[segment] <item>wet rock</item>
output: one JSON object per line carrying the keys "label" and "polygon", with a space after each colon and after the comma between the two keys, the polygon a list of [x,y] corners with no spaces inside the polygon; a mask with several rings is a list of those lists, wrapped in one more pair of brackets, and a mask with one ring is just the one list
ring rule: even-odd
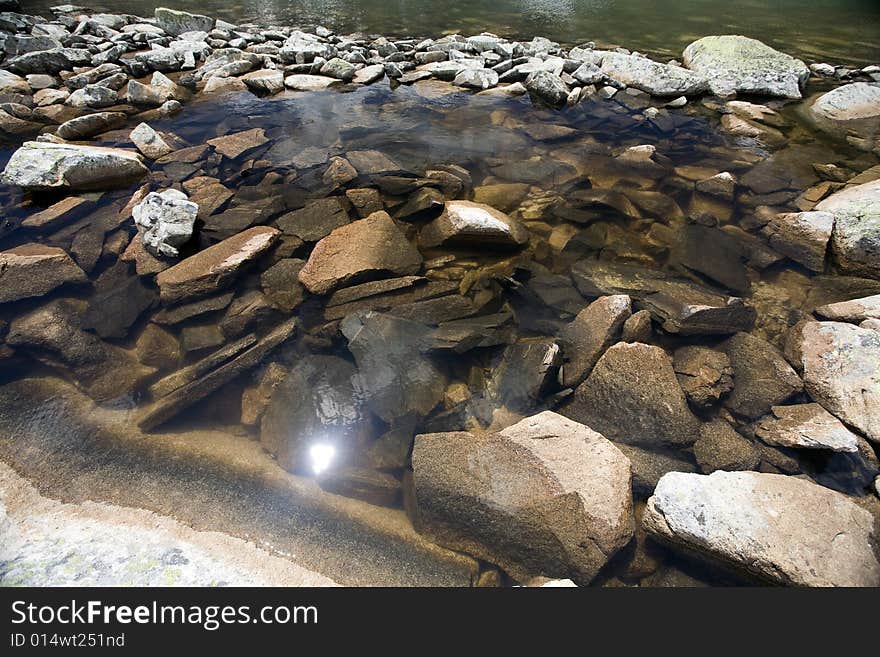
{"label": "wet rock", "polygon": [[719,229],[702,225],[690,224],[685,227],[674,250],[674,254],[676,261],[687,268],[701,273],[725,287],[739,293],[747,293],[751,287],[744,263],[744,255],[743,248],[737,240]]}
{"label": "wet rock", "polygon": [[288,369],[278,362],[271,362],[255,375],[253,384],[245,388],[242,394],[241,423],[247,426],[258,426],[275,390],[288,374]]}
{"label": "wet rock", "polygon": [[277,262],[262,273],[260,279],[263,292],[273,305],[283,312],[291,312],[302,302],[305,296],[305,291],[298,278],[300,272],[306,261],[294,258],[285,258]]}
{"label": "wet rock", "polygon": [[706,36],[690,44],[683,52],[683,60],[686,67],[703,76],[707,80],[711,93],[724,97],[736,93],[765,95],[801,99],[801,90],[809,76],[809,70],[803,62],[776,50],[757,40],[737,35]]}
{"label": "wet rock", "polygon": [[490,69],[472,69],[468,68],[460,71],[453,80],[453,84],[467,88],[483,90],[496,86],[498,83],[498,73]]}
{"label": "wet rock", "polygon": [[357,362],[361,384],[369,407],[378,417],[389,423],[409,415],[426,416],[440,401],[446,388],[445,378],[435,365],[419,353],[429,329],[425,325],[386,314],[366,311],[347,316],[339,328],[348,340],[348,347]]}
{"label": "wet rock", "polygon": [[562,81],[560,77],[546,70],[539,70],[529,74],[525,81],[525,87],[533,96],[549,105],[558,107],[564,105],[570,92],[570,88]]}
{"label": "wet rock", "polygon": [[801,586],[876,586],[880,581],[880,564],[875,553],[874,517],[844,495],[801,479],[781,475],[750,472],[719,472],[708,475],[670,473],[662,478],[645,512],[644,524],[649,533],[666,543],[705,555],[758,578],[778,584]]}
{"label": "wet rock", "polygon": [[198,218],[205,220],[226,204],[234,196],[233,192],[214,178],[202,176],[187,180],[183,184],[184,189],[190,195],[190,200],[198,206]]}
{"label": "wet rock", "polygon": [[[526,419],[498,433],[477,436],[463,432],[418,435],[415,440],[413,462],[416,501],[420,520],[419,530],[437,543],[473,554],[500,566],[521,582],[533,576],[572,577],[582,584],[589,583],[603,566],[633,535],[633,523],[629,461],[607,439],[589,428],[549,411]],[[492,486],[491,481],[507,481],[511,486]]]}
{"label": "wet rock", "polygon": [[828,320],[860,323],[870,319],[880,320],[880,294],[819,306],[814,312],[821,317]]}
{"label": "wet rock", "polygon": [[267,96],[277,94],[285,89],[283,72],[277,70],[263,69],[247,73],[240,78],[251,91],[259,95]]}
{"label": "wet rock", "polygon": [[22,350],[48,365],[69,373],[71,380],[86,391],[95,401],[107,401],[132,393],[155,371],[151,368],[141,366],[130,353],[106,343],[93,334],[82,329],[77,318],[82,309],[61,301],[55,301],[22,315],[11,322],[6,339],[6,343]]}
{"label": "wet rock", "polygon": [[258,226],[242,232],[185,259],[172,267],[157,274],[156,280],[163,303],[170,304],[206,295],[231,284],[244,266],[262,254],[273,245],[279,234],[278,230],[270,227]]}
{"label": "wet rock", "polygon": [[253,129],[224,136],[209,140],[207,143],[211,145],[216,152],[230,159],[236,159],[244,153],[269,142],[262,127]]}
{"label": "wet rock", "polygon": [[818,404],[811,403],[788,406],[772,406],[772,417],[763,420],[757,425],[755,433],[765,442],[775,446],[816,449],[826,449],[838,452],[858,452],[858,437],[850,431],[836,418]]}
{"label": "wet rock", "polygon": [[560,337],[567,360],[563,368],[562,384],[566,387],[575,387],[586,378],[601,355],[619,338],[624,323],[631,315],[631,303],[628,295],[613,295],[599,298],[578,314],[573,321],[564,328]]}
{"label": "wet rock", "polygon": [[356,179],[358,174],[352,165],[344,158],[338,157],[333,157],[330,162],[322,177],[322,181],[333,188],[342,186]]}
{"label": "wet rock", "polygon": [[674,354],[673,367],[680,385],[690,403],[699,408],[709,408],[717,403],[721,398],[733,389],[733,377],[734,371],[727,355],[723,352],[699,346],[685,346],[676,350]]}
{"label": "wet rock", "polygon": [[512,324],[512,317],[510,313],[502,312],[493,314],[442,322],[427,336],[423,343],[423,349],[433,351],[444,351],[449,350],[455,353],[464,353],[472,349],[513,343],[516,339],[516,332]]}
{"label": "wet rock", "polygon": [[431,187],[426,187],[417,190],[411,194],[404,205],[399,208],[395,214],[396,218],[408,221],[413,221],[435,217],[443,211],[446,200],[443,194],[438,190]]}
{"label": "wet rock", "polygon": [[139,361],[143,364],[161,371],[175,370],[179,365],[182,355],[179,341],[174,335],[165,329],[153,323],[147,323],[137,340],[135,350]]}
{"label": "wet rock", "polygon": [[92,204],[88,199],[76,196],[69,196],[43,210],[29,216],[22,222],[21,227],[39,231],[50,230],[68,222],[81,213],[84,208]]}
{"label": "wet rock", "polygon": [[516,208],[529,192],[529,185],[522,183],[496,183],[498,184],[485,185],[474,188],[474,202],[485,205],[488,205],[503,212],[509,212]]}
{"label": "wet rock", "polygon": [[276,221],[277,226],[287,235],[293,235],[305,242],[316,242],[327,236],[334,230],[350,223],[348,213],[340,201],[340,197],[330,197],[309,202],[301,209],[285,214]]}
{"label": "wet rock", "polygon": [[130,275],[129,264],[118,260],[113,266],[103,272],[94,283],[94,292],[90,298],[88,308],[82,320],[82,328],[94,330],[101,338],[122,338],[127,335],[129,329],[143,312],[153,305],[156,299],[155,289],[145,285],[141,278]]}
{"label": "wet rock", "polygon": [[120,257],[121,261],[135,263],[135,270],[138,276],[149,276],[164,270],[171,266],[171,262],[158,258],[147,251],[143,244],[139,235],[135,235]]}
{"label": "wet rock", "polygon": [[278,311],[263,292],[256,290],[249,290],[236,296],[219,322],[219,327],[223,335],[227,340],[236,338],[248,332],[261,330],[278,321],[279,317]]}
{"label": "wet rock", "polygon": [[442,215],[423,228],[420,237],[421,244],[429,248],[449,244],[503,247],[516,247],[527,243],[529,239],[528,231],[518,220],[488,206],[468,201],[448,201]]}
{"label": "wet rock", "polygon": [[158,257],[179,257],[179,249],[191,239],[198,212],[198,205],[188,200],[184,193],[173,189],[168,189],[161,192],[151,192],[138,204],[132,210],[132,214],[145,248],[152,254]]}
{"label": "wet rock", "polygon": [[214,27],[214,19],[201,15],[161,7],[155,9],[154,14],[157,25],[167,34],[173,36],[178,36],[188,32],[210,32]]}
{"label": "wet rock", "polygon": [[487,385],[487,398],[492,400],[492,408],[487,410],[484,418],[487,422],[491,420],[491,412],[500,406],[513,411],[529,412],[537,406],[556,377],[561,360],[561,353],[556,341],[547,339],[539,339],[518,342],[507,347],[494,369],[492,376]]}
{"label": "wet rock", "polygon": [[260,440],[263,447],[276,456],[279,464],[288,471],[309,473],[317,463],[310,458],[316,448],[333,453],[332,468],[351,459],[352,455],[374,435],[367,416],[356,368],[347,361],[334,356],[310,355],[299,360],[287,376],[276,388],[262,418]]}
{"label": "wet rock", "polygon": [[206,324],[197,324],[184,326],[180,334],[180,338],[181,348],[186,352],[196,352],[222,345],[225,341],[225,336],[219,327],[213,323]]}
{"label": "wet rock", "polygon": [[145,123],[141,123],[130,133],[129,137],[139,151],[146,157],[150,159],[155,160],[171,153],[174,149],[163,139],[161,135]]}
{"label": "wet rock", "polygon": [[[704,77],[682,67],[659,63],[642,56],[625,54],[614,52],[607,52],[602,55],[601,70],[604,75],[624,85],[638,89],[659,97],[672,97],[696,95],[706,91],[708,84]],[[594,84],[601,80],[595,79],[587,84]]]}
{"label": "wet rock", "polygon": [[123,112],[98,112],[93,114],[89,114],[70,119],[59,126],[56,133],[60,138],[73,141],[84,140],[99,134],[119,127],[125,124],[127,117]]}
{"label": "wet rock", "polygon": [[833,194],[816,205],[814,209],[834,215],[834,226],[832,234],[832,251],[838,264],[845,272],[864,275],[874,278],[880,278],[880,179],[867,183],[849,186]]}
{"label": "wet rock", "polygon": [[828,212],[811,211],[795,213],[784,213],[776,215],[765,227],[764,233],[768,238],[771,247],[813,271],[822,272],[825,268],[826,254],[834,223],[834,216]]}
{"label": "wet rock", "polygon": [[804,384],[811,397],[840,419],[864,434],[870,440],[880,443],[880,333],[849,324],[834,322],[805,322],[799,326],[793,341],[794,352],[798,355],[797,362],[803,369]]}
{"label": "wet rock", "polygon": [[354,151],[348,151],[345,155],[346,159],[350,162],[361,176],[379,175],[386,173],[396,172],[401,170],[401,166],[381,152],[374,150],[356,150]]}
{"label": "wet rock", "polygon": [[753,443],[736,432],[730,424],[723,420],[715,420],[702,425],[699,440],[693,445],[694,454],[701,471],[705,474],[709,474],[717,470],[728,471],[751,470],[757,467],[760,460],[760,453],[758,449]]}
{"label": "wet rock", "polygon": [[4,170],[2,178],[4,183],[39,190],[66,188],[75,190],[86,189],[109,189],[125,186],[139,179],[148,173],[139,156],[133,152],[120,149],[41,142],[25,142],[11,157]]}
{"label": "wet rock", "polygon": [[755,419],[769,412],[772,406],[777,406],[803,390],[803,384],[796,373],[777,349],[765,341],[747,333],[737,333],[719,346],[728,356],[734,371],[734,388],[724,401],[725,406],[738,415],[751,419]]}
{"label": "wet rock", "polygon": [[395,477],[389,474],[366,468],[349,467],[330,472],[317,478],[322,489],[344,496],[362,500],[372,505],[390,507],[399,507],[402,495],[401,482]]}
{"label": "wet rock", "polygon": [[880,87],[862,82],[855,82],[835,88],[818,97],[809,108],[810,115],[819,127],[839,136],[856,135],[871,145],[876,144],[880,136]]}
{"label": "wet rock", "polygon": [[31,297],[41,296],[67,283],[82,283],[87,281],[86,275],[63,249],[34,243],[16,247],[0,252],[0,304]]}
{"label": "wet rock", "polygon": [[599,360],[588,377],[575,391],[574,395],[564,406],[562,412],[567,416],[594,427],[615,442],[656,447],[664,445],[683,446],[693,444],[699,437],[699,421],[689,410],[685,396],[678,384],[670,359],[661,348],[639,343],[617,343],[609,348]]}
{"label": "wet rock", "polygon": [[721,172],[710,177],[697,181],[695,187],[698,191],[729,201],[733,201],[737,181],[735,176],[728,172]]}
{"label": "wet rock", "polygon": [[336,229],[317,243],[299,277],[304,286],[313,294],[324,294],[342,286],[366,280],[386,277],[390,274],[407,275],[418,273],[422,264],[422,257],[406,238],[387,213],[381,211]]}
{"label": "wet rock", "polygon": [[624,342],[639,342],[650,343],[653,334],[650,310],[641,310],[628,317],[623,325],[620,340]]}
{"label": "wet rock", "polygon": [[[252,336],[245,342],[248,346],[230,358],[225,351],[223,358],[212,354],[190,367],[192,372],[199,373],[186,383],[186,378],[171,375],[176,383],[182,383],[179,387],[173,388],[164,396],[145,409],[138,419],[138,426],[145,431],[149,431],[162,424],[258,364],[274,349],[285,342],[294,334],[297,324],[294,318],[281,324],[258,341]],[[164,381],[164,379],[151,387],[151,391]],[[224,352],[224,347],[217,351]]]}

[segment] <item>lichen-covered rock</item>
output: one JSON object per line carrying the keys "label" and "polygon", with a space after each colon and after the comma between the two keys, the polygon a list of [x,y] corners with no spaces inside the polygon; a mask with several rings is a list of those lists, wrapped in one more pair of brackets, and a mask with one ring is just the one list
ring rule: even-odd
{"label": "lichen-covered rock", "polygon": [[846,272],[880,279],[880,179],[861,184],[849,186],[835,193],[818,203],[814,209],[818,211],[827,212],[834,216],[834,226],[832,234],[832,251],[839,266]]}
{"label": "lichen-covered rock", "polygon": [[[706,91],[708,87],[706,79],[702,76],[682,67],[656,62],[646,57],[612,52],[607,52],[602,55],[601,70],[604,75],[627,86],[642,90],[659,97],[673,97],[695,95]],[[591,85],[599,80],[594,80]]]}
{"label": "lichen-covered rock", "polygon": [[461,432],[416,435],[413,451],[414,484],[420,531],[436,542],[474,555],[499,565],[521,582],[533,576],[570,577],[583,584],[589,583],[604,564],[631,539],[633,528],[630,462],[612,443],[588,427],[548,411],[523,420],[497,433],[478,435]]}
{"label": "lichen-covered rock", "polygon": [[4,183],[37,190],[67,188],[75,190],[108,189],[125,186],[141,178],[149,172],[135,152],[120,149],[44,142],[26,142],[14,152],[3,172],[2,179]]}
{"label": "lichen-covered rock", "polygon": [[672,546],[707,556],[763,580],[778,584],[800,586],[880,586],[880,564],[878,560],[874,516],[842,494],[802,479],[776,474],[718,471],[708,476],[674,472],[663,476],[649,501],[643,522],[649,533]]}
{"label": "lichen-covered rock", "polygon": [[210,32],[214,27],[215,20],[207,16],[196,14],[161,7],[155,9],[154,14],[157,24],[167,35],[176,36],[189,32]]}
{"label": "lichen-covered rock", "polygon": [[612,295],[599,298],[578,314],[573,321],[564,328],[560,336],[564,353],[568,359],[563,368],[562,384],[566,387],[575,387],[586,378],[601,355],[620,337],[623,324],[631,315],[631,301],[628,295]]}
{"label": "lichen-covered rock", "polygon": [[132,215],[140,233],[142,242],[147,250],[155,256],[174,257],[179,256],[179,248],[191,239],[198,212],[198,205],[189,200],[184,193],[174,189],[168,189],[161,192],[151,192],[138,204],[132,210]]}
{"label": "lichen-covered rock", "polygon": [[833,89],[818,97],[809,108],[809,115],[821,129],[840,137],[844,137],[853,134],[861,138],[854,143],[858,144],[864,143],[866,151],[877,145],[880,138],[880,86],[863,82],[854,82]]}
{"label": "lichen-covered rock", "polygon": [[735,93],[756,94],[801,99],[801,90],[809,75],[809,69],[802,61],[780,52],[755,39],[737,35],[705,36],[692,43],[684,50],[683,59],[685,66],[706,78],[712,94],[725,96]]}

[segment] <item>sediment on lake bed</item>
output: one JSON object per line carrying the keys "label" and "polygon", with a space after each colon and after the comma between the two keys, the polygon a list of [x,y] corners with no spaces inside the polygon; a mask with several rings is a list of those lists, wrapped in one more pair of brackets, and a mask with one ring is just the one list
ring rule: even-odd
{"label": "sediment on lake bed", "polygon": [[[0,13],[0,130],[8,143],[0,192],[0,444],[3,460],[47,495],[72,503],[85,498],[162,513],[201,530],[220,530],[341,584],[539,584],[550,578],[606,586],[708,584],[878,585],[880,318],[880,68],[804,62],[742,35],[707,35],[670,63],[617,47],[510,40],[490,34],[400,39],[271,26],[239,25],[165,8],[146,18],[59,8],[51,18]],[[698,521],[699,512],[712,515],[711,532]],[[827,537],[848,536],[840,551]],[[752,492],[728,496],[740,483]]]}

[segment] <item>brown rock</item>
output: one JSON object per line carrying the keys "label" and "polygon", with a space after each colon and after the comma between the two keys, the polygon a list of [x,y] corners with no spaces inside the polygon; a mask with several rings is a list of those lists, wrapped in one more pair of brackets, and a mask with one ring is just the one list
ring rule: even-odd
{"label": "brown rock", "polygon": [[30,243],[0,252],[0,303],[43,295],[66,283],[80,283],[88,281],[86,275],[63,249],[34,243]]}

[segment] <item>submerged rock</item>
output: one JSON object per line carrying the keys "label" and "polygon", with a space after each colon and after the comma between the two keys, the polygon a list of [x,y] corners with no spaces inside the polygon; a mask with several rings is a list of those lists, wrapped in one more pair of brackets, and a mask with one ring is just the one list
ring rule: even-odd
{"label": "submerged rock", "polygon": [[137,153],[121,149],[46,142],[26,142],[15,151],[3,171],[2,179],[4,183],[37,190],[67,188],[75,190],[108,189],[126,186],[149,173]]}
{"label": "submerged rock", "polygon": [[324,294],[347,284],[386,277],[391,274],[410,275],[418,273],[422,265],[422,256],[412,245],[386,212],[382,211],[338,228],[317,243],[299,277],[304,286],[313,294]]}
{"label": "submerged rock", "polygon": [[627,295],[613,295],[599,298],[578,314],[573,321],[564,328],[560,337],[567,360],[563,368],[562,384],[566,387],[574,387],[581,383],[589,374],[596,362],[606,349],[619,339],[624,322],[631,316],[631,301]]}
{"label": "submerged rock", "polygon": [[877,558],[874,516],[840,493],[794,477],[753,472],[718,472],[708,475],[669,473],[662,478],[648,504],[643,523],[649,533],[674,547],[680,546],[772,583],[799,586],[877,586],[880,582],[880,563]]}
{"label": "submerged rock", "polygon": [[845,272],[864,275],[880,279],[880,179],[861,184],[849,186],[833,194],[816,205],[814,210],[831,213],[834,217],[834,226],[832,234],[832,250],[836,261]]}
{"label": "submerged rock", "polygon": [[276,240],[279,234],[277,229],[264,226],[258,226],[246,230],[185,259],[174,266],[159,273],[156,278],[156,282],[160,289],[161,298],[164,303],[170,304],[207,295],[217,290],[230,285],[243,267],[266,251]]}
{"label": "submerged rock", "polygon": [[705,77],[712,93],[721,96],[727,96],[735,93],[756,94],[801,99],[801,89],[809,76],[809,69],[802,61],[780,52],[755,39],[737,35],[706,36],[690,44],[683,52],[683,62],[688,68]]}
{"label": "submerged rock", "polygon": [[806,322],[799,326],[793,339],[795,352],[802,367],[805,387],[812,398],[837,417],[864,434],[870,440],[880,443],[880,332],[840,322]]}
{"label": "submerged rock", "polygon": [[784,447],[819,449],[826,449],[838,452],[858,452],[858,437],[819,404],[810,403],[787,406],[775,406],[771,408],[773,417],[761,421],[756,428],[756,435],[769,444]]}
{"label": "submerged rock", "polygon": [[613,444],[590,428],[548,411],[528,418],[500,432],[476,436],[465,432],[416,435],[412,458],[419,531],[440,544],[470,553],[502,567],[519,581],[526,581],[532,576],[571,577],[583,584],[589,583],[607,561],[631,539],[633,532],[630,462]]}
{"label": "submerged rock", "polygon": [[157,295],[154,287],[146,285],[140,277],[132,276],[127,262],[117,261],[113,266],[101,273],[94,284],[94,292],[89,299],[89,306],[82,319],[83,328],[92,329],[102,338],[125,338],[130,328],[142,313],[154,304]]}
{"label": "submerged rock", "polygon": [[210,32],[214,27],[215,20],[207,16],[196,14],[161,7],[155,9],[154,14],[157,25],[167,34],[172,36],[176,36],[190,32]]}
{"label": "submerged rock", "polygon": [[31,297],[41,296],[67,283],[83,283],[87,281],[86,275],[63,249],[34,243],[16,247],[0,252],[0,304]]}
{"label": "submerged rock", "polygon": [[199,208],[197,204],[190,201],[184,193],[173,189],[168,189],[161,192],[151,192],[131,210],[145,248],[155,256],[178,257],[180,248],[191,239]]}
{"label": "submerged rock", "polygon": [[428,248],[451,244],[483,246],[510,247],[521,246],[529,241],[529,233],[520,221],[487,205],[468,201],[457,200],[447,202],[444,211],[439,217],[423,228],[420,237],[421,244]]}
{"label": "submerged rock", "polygon": [[691,412],[676,378],[670,359],[661,348],[640,343],[619,343],[610,347],[596,364],[589,376],[575,391],[574,395],[563,407],[562,414],[594,427],[613,441],[657,448],[664,445],[685,446],[692,444],[699,438],[700,422]]}

